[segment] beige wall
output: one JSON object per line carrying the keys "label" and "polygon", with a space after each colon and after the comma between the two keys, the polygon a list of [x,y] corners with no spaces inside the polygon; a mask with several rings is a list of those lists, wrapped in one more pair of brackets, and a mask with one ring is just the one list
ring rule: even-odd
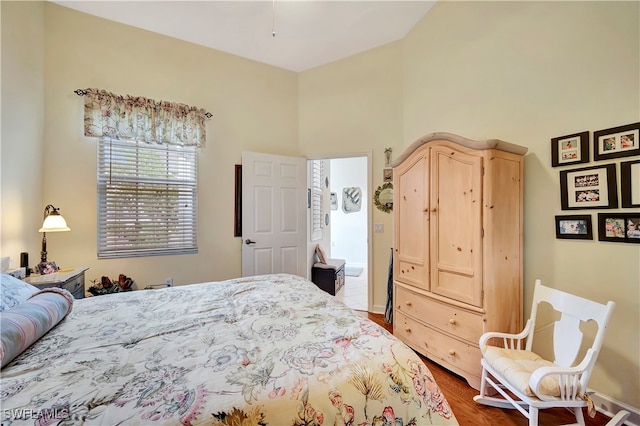
{"label": "beige wall", "polygon": [[[385,162],[384,149],[388,147],[402,147],[402,78],[400,65],[402,61],[402,43],[396,42],[340,61],[300,73],[299,82],[299,140],[301,154],[310,157],[353,153],[372,152],[372,187],[368,193],[372,194],[383,182],[382,171]],[[372,223],[383,223],[385,232],[372,234],[371,272],[372,276],[373,311],[384,312],[388,274],[389,250],[392,246],[392,216],[375,208],[369,196],[369,207],[372,211]]]}
{"label": "beige wall", "polygon": [[[525,280],[525,311],[528,315],[534,279],[539,278],[551,286],[603,302],[613,300],[618,304],[590,385],[593,389],[640,408],[640,245],[587,241],[556,240],[554,229],[554,214],[592,214],[595,227],[599,210],[561,211],[559,192],[559,171],[573,167],[551,168],[550,138],[587,130],[591,132],[640,121],[640,2],[441,2],[404,38],[404,141],[406,146],[424,133],[446,131],[477,139],[496,138],[527,146],[529,150],[525,160],[525,237],[524,258]],[[584,166],[609,163],[591,163]]]}
{"label": "beige wall", "polygon": [[2,53],[1,62],[1,99],[0,172],[0,256],[11,256],[11,269],[21,266],[19,254],[23,251],[29,251],[32,264],[39,262],[41,234],[36,232],[42,225],[44,206],[41,202],[43,175],[41,169],[44,110],[44,5],[39,2],[27,3],[1,2]]}
{"label": "beige wall", "polygon": [[[234,277],[240,274],[240,240],[233,237],[233,165],[240,162],[242,149],[309,157],[373,151],[373,189],[381,183],[385,147],[393,147],[395,155],[421,135],[435,131],[448,131],[472,138],[499,138],[529,147],[525,165],[525,308],[528,313],[533,280],[538,277],[557,287],[601,301],[612,299],[619,304],[591,385],[595,390],[639,408],[640,249],[639,245],[555,240],[553,216],[560,213],[558,170],[550,166],[550,138],[575,132],[597,130],[638,121],[640,114],[639,4],[635,2],[441,2],[402,40],[325,66],[297,74],[75,12],[52,4],[2,2],[2,253],[17,260],[20,251],[29,251],[32,260],[38,259],[42,210],[47,202],[60,206],[73,231],[50,237],[50,258],[63,265],[89,265],[88,278],[125,273],[146,284],[173,276],[177,284]],[[203,107],[215,114],[208,126],[209,144],[200,155],[199,255],[100,261],[96,260],[95,142],[82,136],[82,101],[72,90],[93,86],[117,92],[187,103]],[[385,224],[385,233],[373,234],[373,307],[384,307],[389,248],[392,244],[392,217],[373,208],[373,222]]]}
{"label": "beige wall", "polygon": [[[227,54],[94,17],[49,3],[44,5],[44,24],[31,16],[31,9],[43,7],[26,3],[12,5],[2,2],[3,19],[14,24],[7,35],[3,24],[2,48],[18,51],[44,62],[44,82],[29,78],[30,64],[16,64],[10,68],[3,59],[3,145],[2,174],[21,178],[2,183],[3,198],[10,191],[22,191],[22,178],[30,179],[41,171],[42,192],[36,184],[29,185],[28,201],[3,205],[3,254],[19,260],[19,251],[27,251],[37,263],[40,235],[36,231],[41,225],[43,206],[51,202],[59,208],[73,231],[48,235],[49,258],[64,266],[88,266],[87,279],[96,279],[103,275],[115,277],[120,273],[133,277],[140,286],[162,282],[169,276],[178,284],[224,279],[239,276],[241,272],[240,239],[233,236],[234,192],[234,164],[240,164],[242,150],[267,152],[282,155],[297,155],[297,74]],[[152,257],[112,260],[96,260],[96,142],[82,135],[83,99],[72,92],[77,88],[98,87],[117,93],[181,102],[204,108],[215,115],[207,125],[208,145],[199,153],[199,253],[195,255]],[[5,157],[4,125],[12,119],[6,112],[7,106],[21,107],[23,103],[31,108],[19,117],[19,123],[25,123],[28,116],[30,145],[24,150],[9,141],[10,155]],[[14,244],[4,240],[7,229],[19,236],[30,235]],[[16,96],[5,99],[5,88],[18,84]],[[38,30],[33,33],[47,36],[38,42],[27,30],[33,26]],[[33,161],[41,150],[44,155],[43,161]],[[29,153],[30,160],[24,160],[25,153]]]}

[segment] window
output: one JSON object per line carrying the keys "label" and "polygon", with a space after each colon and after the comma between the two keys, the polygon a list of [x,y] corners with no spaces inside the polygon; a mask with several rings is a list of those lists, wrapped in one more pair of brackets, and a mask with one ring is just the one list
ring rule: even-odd
{"label": "window", "polygon": [[98,147],[98,258],[111,258],[192,253],[197,252],[197,148],[192,146],[180,146],[101,138]]}

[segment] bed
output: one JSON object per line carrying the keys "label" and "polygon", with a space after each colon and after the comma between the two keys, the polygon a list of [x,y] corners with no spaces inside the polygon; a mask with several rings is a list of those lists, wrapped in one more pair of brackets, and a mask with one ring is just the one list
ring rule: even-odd
{"label": "bed", "polygon": [[[294,275],[275,274],[222,281],[69,300],[61,289],[35,293],[1,312],[3,357],[1,376],[2,424],[171,425],[454,425],[458,424],[447,401],[424,363],[413,351],[381,327],[346,307],[310,282]],[[28,326],[26,334],[33,332],[32,344],[21,342],[27,349],[15,356],[17,333],[25,337],[24,326],[17,327],[11,312],[37,302],[52,327],[41,337]],[[10,337],[11,325],[19,330]],[[46,305],[55,298],[56,307]]]}

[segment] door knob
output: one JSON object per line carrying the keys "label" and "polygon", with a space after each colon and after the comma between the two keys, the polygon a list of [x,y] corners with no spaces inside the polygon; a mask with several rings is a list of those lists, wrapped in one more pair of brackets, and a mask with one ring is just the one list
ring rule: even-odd
{"label": "door knob", "polygon": [[245,244],[249,245],[252,244],[256,244],[256,242],[249,239],[246,239],[245,242]]}

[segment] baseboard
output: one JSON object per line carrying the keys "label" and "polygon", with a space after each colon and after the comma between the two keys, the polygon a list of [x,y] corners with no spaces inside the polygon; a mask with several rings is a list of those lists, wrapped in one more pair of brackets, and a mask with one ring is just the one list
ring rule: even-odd
{"label": "baseboard", "polygon": [[372,313],[385,315],[385,306],[375,305],[373,307]]}
{"label": "baseboard", "polygon": [[623,409],[631,413],[624,424],[628,426],[640,426],[640,409],[633,407],[609,397],[609,396],[595,392],[590,396],[598,412],[600,412],[610,417],[612,417]]}

